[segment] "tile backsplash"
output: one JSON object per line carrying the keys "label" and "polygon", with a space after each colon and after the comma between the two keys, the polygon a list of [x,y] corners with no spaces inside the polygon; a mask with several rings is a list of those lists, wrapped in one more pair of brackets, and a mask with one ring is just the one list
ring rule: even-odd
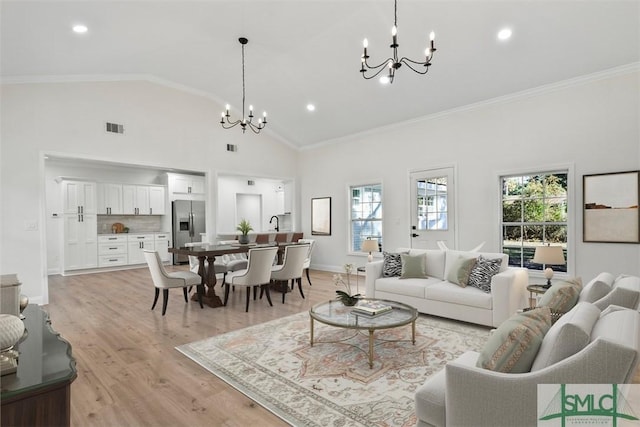
{"label": "tile backsplash", "polygon": [[124,226],[129,228],[129,233],[155,232],[160,231],[166,232],[167,230],[162,230],[162,216],[140,215],[97,215],[97,230],[98,234],[107,234],[112,232],[112,224],[117,223],[122,223]]}

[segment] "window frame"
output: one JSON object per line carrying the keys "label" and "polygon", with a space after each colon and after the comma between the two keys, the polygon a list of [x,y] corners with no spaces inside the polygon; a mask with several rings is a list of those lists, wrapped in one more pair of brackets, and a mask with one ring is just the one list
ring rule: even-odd
{"label": "window frame", "polygon": [[[575,196],[576,198],[574,164],[567,164],[551,165],[534,168],[500,171],[496,173],[497,192],[496,215],[498,219],[496,222],[497,227],[496,234],[498,236],[500,252],[505,253],[504,248],[504,234],[503,236],[504,225],[513,223],[503,221],[503,195],[502,180],[506,178],[525,176],[557,174],[567,174],[567,194],[566,201],[567,205],[566,220],[564,223],[566,227],[566,272],[556,271],[554,277],[566,278],[571,276],[574,272],[576,239],[575,230],[577,220],[575,206]],[[539,278],[544,278],[543,270],[531,269],[527,269],[530,277]],[[544,221],[532,223],[532,225],[536,225],[545,223]],[[552,225],[557,223],[547,223]],[[527,268],[523,266],[520,268]]]}
{"label": "window frame", "polygon": [[[381,248],[384,240],[384,190],[382,180],[371,180],[361,183],[352,183],[347,185],[347,221],[348,225],[347,242],[347,253],[350,255],[360,255],[365,256],[368,254],[355,249],[354,245],[354,227],[353,225],[355,221],[364,221],[360,218],[356,219],[353,218],[353,190],[358,188],[371,187],[379,187],[380,195],[380,201],[381,215],[379,219],[369,220],[367,221],[372,221],[379,222],[381,232],[378,241]],[[375,256],[376,253],[381,253],[382,249],[380,251],[373,254]]]}

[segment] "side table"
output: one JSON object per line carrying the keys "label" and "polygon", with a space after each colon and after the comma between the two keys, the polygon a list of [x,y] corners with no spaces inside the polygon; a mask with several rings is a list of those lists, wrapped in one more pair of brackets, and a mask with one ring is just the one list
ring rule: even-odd
{"label": "side table", "polygon": [[360,273],[361,273],[365,274],[366,270],[366,267],[364,266],[360,266],[356,268],[356,294],[359,294],[359,279]]}
{"label": "side table", "polygon": [[15,346],[19,354],[17,373],[1,376],[1,426],[70,426],[70,387],[77,375],[75,360],[72,355],[71,345],[52,329],[48,314],[37,305],[29,304],[23,312],[25,327],[28,332],[26,338]]}
{"label": "side table", "polygon": [[530,308],[535,308],[536,304],[538,303],[534,303],[534,294],[539,295],[543,295],[549,288],[548,286],[540,284],[529,284],[526,289],[529,291],[530,295],[529,302]]}

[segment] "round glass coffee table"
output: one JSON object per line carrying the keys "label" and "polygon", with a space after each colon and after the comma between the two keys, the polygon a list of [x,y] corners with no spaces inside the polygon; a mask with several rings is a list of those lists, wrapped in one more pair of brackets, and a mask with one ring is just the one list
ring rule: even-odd
{"label": "round glass coffee table", "polygon": [[374,332],[377,330],[393,328],[411,324],[412,334],[411,342],[415,345],[415,322],[418,316],[418,310],[404,303],[387,300],[377,299],[362,299],[361,302],[373,302],[391,306],[391,310],[374,316],[359,313],[352,307],[347,307],[338,300],[333,300],[314,305],[310,310],[310,346],[314,345],[314,321],[341,328],[368,331],[369,344],[368,349],[369,367],[373,368],[374,348]]}

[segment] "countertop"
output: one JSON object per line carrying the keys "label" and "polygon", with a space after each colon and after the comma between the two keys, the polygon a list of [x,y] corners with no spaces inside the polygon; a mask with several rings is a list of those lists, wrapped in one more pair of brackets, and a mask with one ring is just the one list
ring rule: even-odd
{"label": "countertop", "polygon": [[99,236],[113,236],[126,235],[130,235],[137,234],[135,235],[144,234],[169,234],[169,232],[167,231],[143,231],[139,232],[131,231],[127,233],[98,233]]}

